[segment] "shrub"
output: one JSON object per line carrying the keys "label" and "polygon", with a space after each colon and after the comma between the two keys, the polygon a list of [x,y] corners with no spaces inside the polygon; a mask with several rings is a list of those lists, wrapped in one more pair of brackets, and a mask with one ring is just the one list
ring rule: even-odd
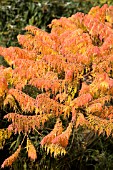
{"label": "shrub", "polygon": [[[113,52],[113,19],[112,14],[113,6],[105,5],[101,7],[94,7],[86,14],[79,12],[67,18],[62,16],[60,19],[54,19],[49,26],[51,30],[50,34],[32,25],[24,27],[27,32],[25,35],[18,35],[18,41],[22,48],[16,47],[0,47],[0,54],[8,64],[8,67],[1,66],[0,69],[0,96],[1,118],[8,119],[9,123],[8,127],[3,126],[0,130],[0,146],[2,149],[9,138],[17,138],[17,142],[13,143],[11,147],[16,143],[15,152],[2,163],[1,167],[10,166],[18,157],[23,148],[26,148],[29,158],[34,161],[45,160],[46,154],[49,155],[49,159],[53,158],[57,160],[64,158],[73,150],[74,150],[75,159],[80,160],[80,152],[85,153],[86,149],[96,140],[98,136],[112,137],[113,133]],[[36,90],[36,94],[32,96],[32,91]],[[31,92],[26,90],[31,88]],[[43,169],[48,167],[43,165]],[[39,166],[44,163],[40,162]]]}

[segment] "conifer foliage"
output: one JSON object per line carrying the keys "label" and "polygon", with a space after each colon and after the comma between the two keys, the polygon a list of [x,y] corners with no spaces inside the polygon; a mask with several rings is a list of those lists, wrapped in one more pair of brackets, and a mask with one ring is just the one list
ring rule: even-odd
{"label": "conifer foliage", "polygon": [[[70,143],[70,136],[74,133],[74,129],[81,127],[90,131],[93,131],[99,135],[104,135],[113,137],[113,14],[112,16],[113,6],[105,5],[101,7],[93,7],[88,14],[77,13],[68,18],[62,17],[63,18],[53,20],[49,26],[52,32],[48,33],[34,26],[26,26],[25,30],[27,31],[25,35],[18,35],[18,41],[22,48],[14,47],[4,48],[6,47],[0,47],[0,55],[6,60],[9,65],[9,67],[0,66],[0,104],[1,110],[10,107],[12,113],[5,113],[7,114],[3,117],[12,123],[5,129],[0,129],[0,149],[4,147],[5,141],[7,139],[13,134],[19,135],[23,135],[26,142],[26,146],[29,158],[32,160],[38,159],[38,151],[29,137],[29,135],[36,131],[43,137],[39,144],[50,155],[55,157],[65,155],[67,152],[67,148]],[[22,149],[23,141],[21,142],[15,152],[8,158],[4,161],[1,167],[10,166],[17,158]],[[39,92],[35,98],[30,95],[25,93],[24,89],[27,85],[36,87]],[[48,134],[44,136],[43,129],[46,128],[52,119],[54,120],[54,126]]]}

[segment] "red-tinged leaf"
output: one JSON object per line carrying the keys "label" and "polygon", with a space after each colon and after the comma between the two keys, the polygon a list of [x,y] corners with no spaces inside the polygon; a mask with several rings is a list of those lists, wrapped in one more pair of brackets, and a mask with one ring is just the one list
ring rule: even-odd
{"label": "red-tinged leaf", "polygon": [[58,118],[55,125],[53,129],[49,134],[44,137],[40,143],[42,146],[46,144],[50,144],[55,137],[61,134],[63,130],[62,125],[62,123],[60,119]]}
{"label": "red-tinged leaf", "polygon": [[76,98],[71,102],[71,106],[80,107],[85,106],[89,103],[87,102],[90,102],[93,98],[90,93],[85,93],[87,94],[84,94]]}
{"label": "red-tinged leaf", "polygon": [[52,141],[53,144],[56,144],[61,146],[65,148],[68,144],[69,139],[72,132],[72,123],[70,123],[66,130],[63,132],[61,132],[63,133],[55,137]]}

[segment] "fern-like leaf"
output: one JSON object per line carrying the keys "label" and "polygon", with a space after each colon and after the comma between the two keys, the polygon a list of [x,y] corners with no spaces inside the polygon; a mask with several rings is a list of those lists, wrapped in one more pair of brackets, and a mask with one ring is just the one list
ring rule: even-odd
{"label": "fern-like leaf", "polygon": [[36,150],[34,146],[31,142],[31,141],[27,136],[27,144],[26,148],[27,146],[28,157],[32,160],[36,160],[37,158]]}
{"label": "fern-like leaf", "polygon": [[21,149],[21,145],[19,145],[18,149],[9,157],[6,159],[5,160],[1,166],[1,168],[8,167],[6,166],[11,166],[12,164],[17,158],[19,154]]}
{"label": "fern-like leaf", "polygon": [[40,144],[42,145],[42,146],[46,144],[46,145],[50,144],[55,137],[61,134],[63,129],[61,120],[58,118],[54,127],[52,131],[42,139]]}

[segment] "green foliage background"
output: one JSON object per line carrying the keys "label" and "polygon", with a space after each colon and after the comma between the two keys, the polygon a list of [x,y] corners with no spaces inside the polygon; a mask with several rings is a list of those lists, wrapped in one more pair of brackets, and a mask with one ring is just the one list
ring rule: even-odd
{"label": "green foliage background", "polygon": [[[17,40],[16,38],[18,34],[24,32],[23,28],[27,25],[33,25],[47,31],[50,31],[47,25],[55,18],[59,18],[63,16],[68,17],[77,12],[87,13],[92,7],[97,5],[102,6],[105,2],[109,5],[113,5],[113,1],[111,0],[53,0],[14,0],[2,0],[0,3],[0,46],[7,46],[5,47],[14,46],[18,46]],[[68,154],[62,159],[58,158],[55,160],[45,155],[47,154],[41,153],[41,157],[38,158],[39,162],[35,163],[31,162],[25,157],[26,153],[25,151],[22,152],[19,158],[13,165],[11,169],[20,170],[41,169],[56,170],[54,169],[61,170],[65,170],[74,169],[83,170],[87,169],[94,170],[113,170],[113,152],[112,154],[113,146],[113,140],[109,138],[107,140],[101,136],[99,137],[95,137],[95,140],[85,150],[81,150],[80,144],[83,139],[82,135],[79,131],[74,137],[76,142],[70,150]],[[16,145],[18,145],[19,138],[15,141],[13,135],[10,140],[8,140],[6,146],[5,144],[5,149],[9,147],[9,143],[12,143],[11,147],[15,150]],[[32,93],[32,97],[35,97],[38,92],[34,88],[28,87],[23,91],[27,93]],[[2,64],[7,65],[1,57],[0,60],[0,65]],[[37,141],[36,137],[38,136],[36,134],[34,138],[31,136],[31,140]],[[0,151],[0,156],[3,153],[5,156],[5,150]],[[35,146],[38,147],[39,143],[36,141]],[[7,156],[10,155],[10,153],[7,153]]]}

